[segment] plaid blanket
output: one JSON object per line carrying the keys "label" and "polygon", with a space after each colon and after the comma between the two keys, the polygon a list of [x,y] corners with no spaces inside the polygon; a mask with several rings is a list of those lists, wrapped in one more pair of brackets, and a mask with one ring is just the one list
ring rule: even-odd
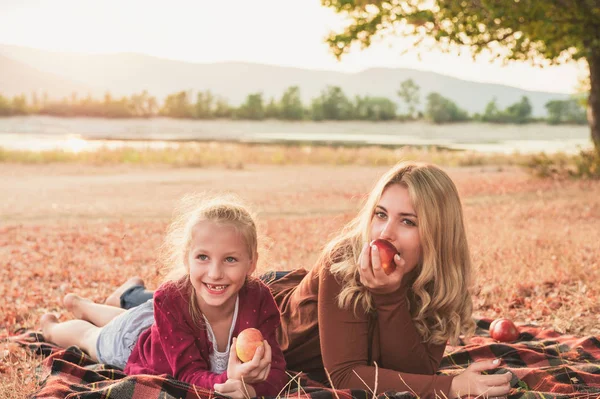
{"label": "plaid blanket", "polygon": [[[489,338],[488,331],[490,320],[482,319],[477,321],[478,328],[475,336],[457,346],[447,348],[439,373],[444,374],[457,374],[474,361],[492,358],[502,358],[502,365],[493,373],[513,372],[509,399],[548,398],[567,399],[600,398],[600,340],[593,336],[580,338],[560,335],[556,332],[531,326],[520,326],[521,335],[517,342],[510,344],[498,343]],[[215,393],[173,379],[167,376],[153,376],[147,375],[127,376],[120,370],[107,365],[97,364],[76,347],[62,349],[44,342],[41,334],[31,331],[9,338],[48,358],[43,363],[49,368],[49,375],[41,384],[40,388],[31,398],[141,399],[158,398],[210,399],[215,397]],[[291,383],[280,396],[285,397],[322,399],[373,398],[372,393],[364,390],[335,390],[309,380],[301,375],[291,375]],[[386,392],[377,398],[402,399],[415,399],[409,392]]]}

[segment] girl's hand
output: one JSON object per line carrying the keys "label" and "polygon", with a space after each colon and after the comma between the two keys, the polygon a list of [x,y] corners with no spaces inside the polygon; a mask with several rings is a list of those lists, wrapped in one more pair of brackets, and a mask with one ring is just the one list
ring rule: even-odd
{"label": "girl's hand", "polygon": [[244,399],[249,398],[256,397],[256,392],[252,385],[248,384],[244,384],[242,381],[234,379],[228,379],[225,383],[221,384],[214,384],[213,390],[217,393],[226,396],[233,399]]}
{"label": "girl's hand", "polygon": [[262,382],[266,380],[270,372],[272,357],[271,347],[265,339],[263,342],[263,346],[257,348],[257,349],[252,360],[243,364],[236,355],[236,347],[237,339],[233,338],[232,344],[230,350],[230,354],[228,362],[227,374],[228,378],[242,381],[247,384],[252,384]]}
{"label": "girl's hand", "polygon": [[450,397],[455,398],[467,395],[488,398],[495,397],[499,397],[507,395],[510,389],[510,382],[513,375],[509,372],[503,374],[485,375],[480,373],[486,370],[497,368],[500,363],[498,359],[482,361],[472,363],[468,368],[452,380],[450,392]]}
{"label": "girl's hand", "polygon": [[380,256],[377,247],[373,245],[365,244],[359,257],[359,268],[360,282],[372,292],[379,294],[387,294],[397,291],[400,287],[403,278],[406,272],[405,267],[406,262],[397,253],[394,257],[394,262],[397,268],[390,275],[386,275],[381,266]]}

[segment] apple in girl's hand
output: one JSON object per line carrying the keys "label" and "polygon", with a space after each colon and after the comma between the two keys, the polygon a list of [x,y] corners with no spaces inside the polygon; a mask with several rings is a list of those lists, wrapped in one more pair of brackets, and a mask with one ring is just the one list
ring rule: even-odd
{"label": "apple in girl's hand", "polygon": [[518,339],[519,335],[519,330],[511,320],[502,318],[504,319],[495,319],[490,325],[489,333],[492,338],[498,341],[503,342],[512,342]]}
{"label": "apple in girl's hand", "polygon": [[370,244],[371,246],[375,245],[379,252],[381,264],[383,271],[388,275],[392,273],[396,269],[396,265],[394,262],[394,257],[397,253],[397,251],[393,244],[386,240],[380,239],[375,239]]}
{"label": "apple in girl's hand", "polygon": [[259,347],[264,345],[263,340],[264,340],[263,336],[259,330],[254,328],[247,328],[241,332],[237,337],[236,344],[236,353],[239,359],[244,363],[252,360],[257,349]]}

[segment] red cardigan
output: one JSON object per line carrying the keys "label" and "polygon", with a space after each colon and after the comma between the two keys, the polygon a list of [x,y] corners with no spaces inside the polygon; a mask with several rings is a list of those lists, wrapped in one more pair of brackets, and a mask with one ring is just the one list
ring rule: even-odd
{"label": "red cardigan", "polygon": [[[141,334],[126,364],[125,374],[168,374],[179,380],[212,390],[215,383],[224,383],[227,379],[227,372],[216,374],[210,371],[210,363],[209,356],[213,350],[205,328],[194,323],[189,312],[189,300],[188,295],[172,283],[165,283],[154,293],[154,324]],[[253,280],[245,284],[239,293],[239,302],[238,315],[232,336],[237,336],[243,329],[251,327],[259,329],[272,348],[272,361],[270,373],[266,381],[253,385],[258,396],[275,396],[289,382],[285,370],[286,364],[281,350],[276,338],[276,331],[280,324],[280,313],[269,290],[262,282]]]}

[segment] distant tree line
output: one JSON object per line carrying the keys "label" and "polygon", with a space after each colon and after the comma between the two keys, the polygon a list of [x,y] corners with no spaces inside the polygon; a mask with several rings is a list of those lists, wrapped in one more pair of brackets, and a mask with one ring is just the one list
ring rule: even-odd
{"label": "distant tree line", "polygon": [[[196,92],[195,98],[191,91],[182,91],[168,95],[161,104],[146,91],[138,94],[116,98],[107,92],[102,100],[89,96],[79,98],[76,93],[60,100],[50,100],[46,93],[40,98],[35,92],[29,99],[24,95],[16,96],[11,99],[0,96],[0,116],[24,115],[31,114],[71,117],[142,118],[159,116],[192,119],[235,119],[254,120],[275,119],[292,121],[311,120],[317,121],[334,120],[355,120],[378,121],[425,119],[437,124],[472,121],[519,124],[542,121],[532,117],[532,106],[526,95],[519,101],[503,109],[499,108],[495,98],[488,103],[483,113],[470,115],[451,100],[435,92],[427,94],[423,112],[417,110],[420,100],[420,88],[411,78],[401,83],[397,93],[403,104],[404,112],[399,112],[396,102],[384,97],[356,96],[350,99],[339,86],[328,86],[307,105],[302,103],[299,86],[289,87],[279,99],[271,97],[267,100],[261,92],[249,94],[239,107],[231,106],[226,99],[207,91]],[[578,97],[565,100],[552,100],[545,104],[548,115],[545,121],[551,124],[587,124],[585,105]]]}

